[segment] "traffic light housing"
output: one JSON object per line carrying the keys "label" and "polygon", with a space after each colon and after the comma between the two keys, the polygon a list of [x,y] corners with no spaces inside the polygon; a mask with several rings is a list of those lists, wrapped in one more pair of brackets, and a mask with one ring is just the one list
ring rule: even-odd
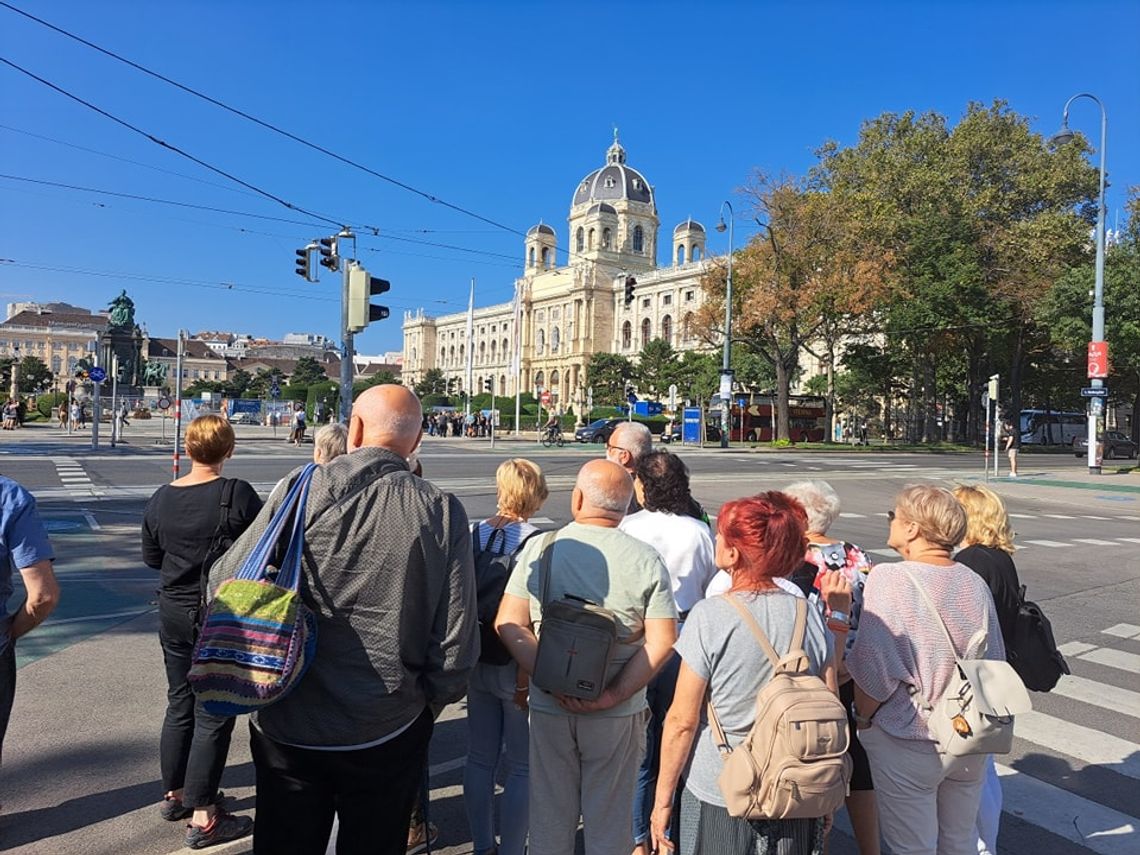
{"label": "traffic light housing", "polygon": [[494,383],[494,377],[488,377],[484,379],[484,390],[489,393],[493,393]]}
{"label": "traffic light housing", "polygon": [[626,306],[631,305],[634,299],[634,290],[636,286],[636,279],[632,275],[626,277],[625,284],[625,290],[624,301]]}
{"label": "traffic light housing", "polygon": [[323,266],[331,270],[336,271],[339,266],[339,261],[337,243],[336,237],[321,238],[318,242],[318,248],[321,257],[319,263]]}
{"label": "traffic light housing", "polygon": [[384,306],[371,305],[370,300],[372,296],[381,294],[390,290],[390,282],[371,276],[365,268],[356,264],[349,269],[349,277],[348,330],[355,333],[364,330],[370,323],[388,318],[390,313],[388,307]]}
{"label": "traffic light housing", "polygon": [[309,282],[313,282],[317,281],[316,272],[313,263],[313,253],[317,248],[316,243],[311,243],[304,248],[295,251],[295,273]]}

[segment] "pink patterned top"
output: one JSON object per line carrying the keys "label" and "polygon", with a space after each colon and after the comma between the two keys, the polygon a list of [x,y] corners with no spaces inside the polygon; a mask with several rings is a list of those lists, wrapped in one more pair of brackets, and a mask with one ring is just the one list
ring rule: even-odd
{"label": "pink patterned top", "polygon": [[970,640],[985,626],[985,652],[980,658],[1005,660],[1005,652],[992,595],[983,580],[960,562],[946,567],[907,561],[876,565],[866,580],[859,634],[847,660],[848,669],[858,686],[872,698],[884,702],[872,719],[887,735],[933,743],[925,723],[925,714],[919,712],[911,698],[908,687],[913,686],[931,703],[939,699],[948,685],[954,666],[954,655],[923,599],[904,571],[909,570],[918,579],[937,608],[960,658],[979,658],[981,644],[969,649]]}

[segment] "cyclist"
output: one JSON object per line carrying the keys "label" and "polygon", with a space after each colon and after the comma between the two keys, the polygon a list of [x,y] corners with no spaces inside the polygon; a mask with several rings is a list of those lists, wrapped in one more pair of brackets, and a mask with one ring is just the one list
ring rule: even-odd
{"label": "cyclist", "polygon": [[556,414],[552,413],[545,424],[543,430],[544,435],[549,436],[552,440],[557,438],[561,433],[561,425],[559,417]]}

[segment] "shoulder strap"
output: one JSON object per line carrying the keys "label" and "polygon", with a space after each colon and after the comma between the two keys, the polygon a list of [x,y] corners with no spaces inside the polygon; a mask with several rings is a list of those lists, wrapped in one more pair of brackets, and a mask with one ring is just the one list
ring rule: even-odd
{"label": "shoulder strap", "polygon": [[909,569],[903,568],[905,573],[919,593],[929,611],[933,616],[937,624],[941,629],[945,639],[957,662],[961,660],[951,637],[934,604],[927,593],[924,587]]}
{"label": "shoulder strap", "polygon": [[551,531],[546,534],[541,545],[539,570],[540,576],[540,606],[544,607],[548,601],[550,569],[552,561],[553,545],[557,535],[557,531]]}
{"label": "shoulder strap", "polygon": [[[732,593],[724,595],[727,600],[743,617],[745,625],[749,628],[774,668],[779,664],[779,657],[763,630],[750,612],[736,596]],[[797,621],[796,628],[800,635],[802,641],[803,625],[799,611],[797,611]]]}

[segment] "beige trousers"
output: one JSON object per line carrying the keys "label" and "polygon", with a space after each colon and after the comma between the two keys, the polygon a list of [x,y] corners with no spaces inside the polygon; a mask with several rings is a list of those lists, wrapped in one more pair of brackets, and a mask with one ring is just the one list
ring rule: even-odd
{"label": "beige trousers", "polygon": [[579,816],[584,828],[585,855],[628,855],[632,849],[632,806],[636,779],[646,738],[646,712],[620,717],[583,716],[548,714],[532,710],[530,718],[530,825],[528,855],[574,855]]}
{"label": "beige trousers", "polygon": [[988,755],[953,757],[936,753],[932,743],[896,738],[873,726],[859,731],[859,738],[868,755],[877,799],[882,835],[894,855],[978,855],[977,820],[983,781]]}

